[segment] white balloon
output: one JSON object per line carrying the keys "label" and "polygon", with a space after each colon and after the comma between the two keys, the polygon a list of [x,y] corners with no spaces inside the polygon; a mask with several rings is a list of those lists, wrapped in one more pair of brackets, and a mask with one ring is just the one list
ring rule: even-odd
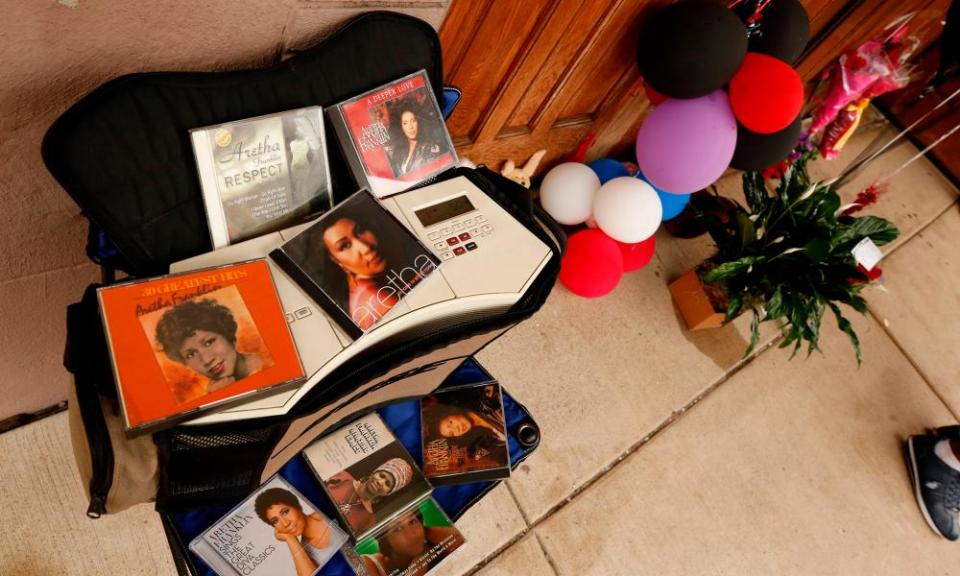
{"label": "white balloon", "polygon": [[540,186],[540,200],[544,210],[560,224],[575,225],[585,222],[592,215],[594,196],[600,188],[600,180],[594,171],[585,164],[572,162],[558,164],[546,174]]}
{"label": "white balloon", "polygon": [[661,202],[654,188],[641,179],[630,177],[617,177],[606,182],[597,193],[594,200],[593,215],[599,228],[609,236],[623,243],[632,244],[644,241],[655,233],[661,222],[662,216],[662,207]]}

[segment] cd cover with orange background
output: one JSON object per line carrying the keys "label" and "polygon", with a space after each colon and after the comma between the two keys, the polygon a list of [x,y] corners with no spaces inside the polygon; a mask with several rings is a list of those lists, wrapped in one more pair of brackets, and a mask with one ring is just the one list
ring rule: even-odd
{"label": "cd cover with orange background", "polygon": [[98,294],[127,430],[154,430],[227,403],[287,384],[294,385],[305,376],[273,283],[267,262],[262,259],[254,261],[101,288]]}

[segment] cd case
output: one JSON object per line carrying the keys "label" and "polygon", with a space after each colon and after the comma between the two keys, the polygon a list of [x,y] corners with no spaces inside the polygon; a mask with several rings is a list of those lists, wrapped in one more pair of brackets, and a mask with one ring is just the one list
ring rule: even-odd
{"label": "cd case", "polygon": [[371,195],[361,190],[325,214],[311,225],[270,253],[270,257],[327,312],[348,335],[355,339],[371,329],[399,302],[437,268],[440,260]]}
{"label": "cd case", "polygon": [[166,427],[209,410],[300,383],[305,376],[266,259],[261,259],[186,273],[132,281],[100,288],[97,294],[125,425],[127,432],[144,432]]}
{"label": "cd case", "polygon": [[443,389],[423,398],[421,402],[421,425],[423,468],[424,474],[433,485],[441,485],[507,478],[510,474],[510,464],[501,388],[496,381]]}
{"label": "cd case", "polygon": [[347,535],[292,486],[278,476],[274,476],[235,508],[216,522],[190,543],[189,548],[220,576],[302,576],[316,573],[348,540]]}
{"label": "cd case", "polygon": [[328,108],[328,113],[341,147],[359,187],[366,187],[379,198],[398,193],[430,179],[449,168],[458,166],[458,159],[426,72],[421,70]]}
{"label": "cd case", "polygon": [[426,574],[461,546],[465,541],[464,537],[432,498],[426,498],[394,518],[373,535],[359,542],[355,548],[356,556],[348,557],[355,565],[355,571],[359,574],[367,574],[379,576],[420,576]]}
{"label": "cd case", "polygon": [[396,439],[377,414],[371,414],[309,445],[303,452],[304,458],[320,481],[337,510],[344,525],[358,542],[375,533],[392,519],[430,494],[431,487],[410,455]]}
{"label": "cd case", "polygon": [[191,130],[191,138],[200,178],[213,248],[218,248],[291,226],[332,207],[332,199],[322,111],[318,105]]}

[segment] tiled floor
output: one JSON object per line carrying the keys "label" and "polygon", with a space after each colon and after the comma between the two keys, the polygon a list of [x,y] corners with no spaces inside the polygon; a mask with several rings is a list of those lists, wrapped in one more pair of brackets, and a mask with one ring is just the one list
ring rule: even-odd
{"label": "tiled floor", "polygon": [[[960,411],[960,294],[956,240],[960,235],[957,191],[924,160],[900,172],[870,212],[892,218],[904,233],[888,250],[885,285],[868,291],[872,314],[854,321],[864,346],[864,365],[858,369],[847,340],[832,324],[825,326],[824,355],[790,361],[776,346],[762,349],[755,358],[743,360],[748,331],[744,318],[717,331],[693,334],[684,330],[666,291],[666,282],[710,253],[707,240],[678,240],[660,232],[656,260],[644,270],[628,274],[613,293],[599,300],[580,300],[558,286],[542,311],[484,351],[479,360],[536,416],[544,434],[541,446],[506,482],[459,521],[469,543],[436,571],[442,575],[500,575],[781,574],[960,574],[960,546],[937,538],[926,525],[915,504],[899,447],[906,435],[956,421]],[[85,519],[81,487],[72,462],[64,414],[0,436],[0,574],[175,574],[158,521],[148,506],[95,521]],[[842,192],[848,200],[873,179],[891,173],[916,151],[908,144],[896,148]],[[888,126],[868,123],[839,160],[812,168],[818,177],[830,177]],[[725,193],[734,194],[739,182],[734,175],[721,184]],[[774,331],[765,331],[764,342],[774,341]]]}

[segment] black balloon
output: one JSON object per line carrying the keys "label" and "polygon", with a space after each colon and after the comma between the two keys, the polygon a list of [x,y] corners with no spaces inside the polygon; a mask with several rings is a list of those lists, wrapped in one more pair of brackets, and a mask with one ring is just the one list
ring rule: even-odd
{"label": "black balloon", "polygon": [[758,33],[750,38],[749,45],[750,52],[758,52],[773,56],[785,62],[792,64],[798,59],[803,52],[809,38],[809,18],[803,6],[799,0],[774,0],[763,10]]}
{"label": "black balloon", "polygon": [[746,171],[760,170],[773,165],[782,160],[791,152],[798,142],[800,134],[802,113],[792,124],[780,131],[768,134],[758,134],[747,129],[738,123],[737,142],[733,158],[730,163],[730,167]]}
{"label": "black balloon", "polygon": [[638,65],[645,80],[657,91],[669,97],[680,98],[698,98],[722,87],[737,71],[747,51],[747,31],[736,15],[722,4],[711,0],[681,0],[650,17],[640,33],[637,55]]}

